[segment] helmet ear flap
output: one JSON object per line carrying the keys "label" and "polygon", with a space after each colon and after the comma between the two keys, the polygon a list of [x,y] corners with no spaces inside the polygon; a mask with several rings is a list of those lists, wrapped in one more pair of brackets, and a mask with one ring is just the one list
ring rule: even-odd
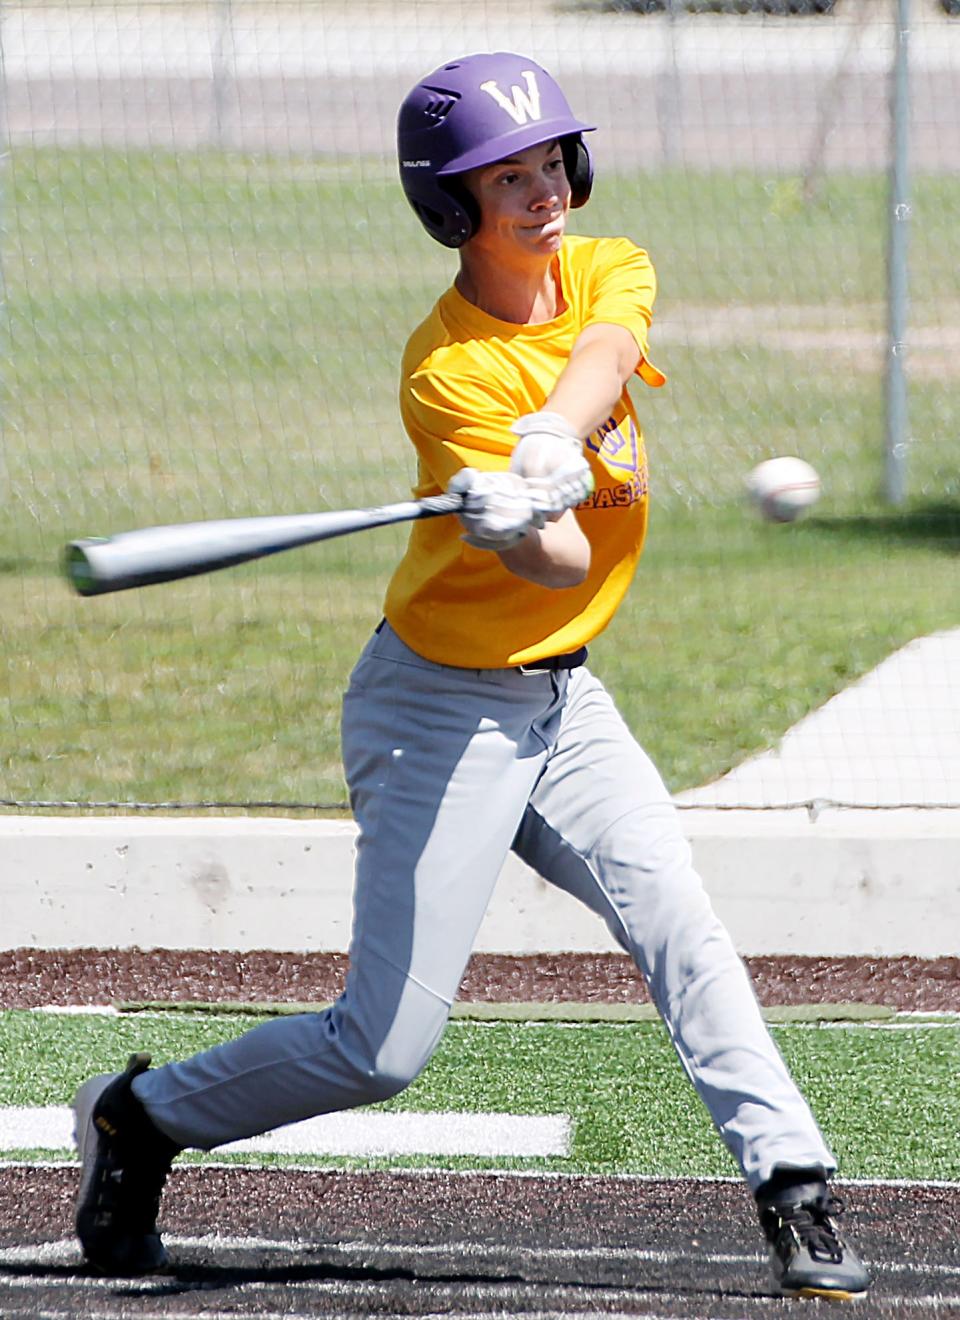
{"label": "helmet ear flap", "polygon": [[592,191],[593,169],[590,154],[580,133],[564,136],[560,141],[566,175],[571,188],[571,208],[581,208],[588,200]]}
{"label": "helmet ear flap", "polygon": [[438,185],[450,198],[454,205],[452,209],[458,220],[457,233],[453,241],[446,240],[446,246],[458,247],[470,239],[478,230],[481,218],[479,205],[476,200],[460,177],[453,175],[438,179]]}

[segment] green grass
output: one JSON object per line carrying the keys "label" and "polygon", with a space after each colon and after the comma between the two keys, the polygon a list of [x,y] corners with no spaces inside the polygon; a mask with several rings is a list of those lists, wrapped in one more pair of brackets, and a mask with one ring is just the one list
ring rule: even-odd
{"label": "green grass", "polygon": [[[426,1070],[410,1088],[383,1108],[419,1111],[509,1112],[519,1114],[570,1114],[574,1120],[574,1145],[568,1159],[443,1161],[451,1166],[549,1167],[574,1172],[712,1176],[737,1172],[682,1071],[661,1025],[455,1024],[451,1025]],[[960,1054],[960,1025],[926,1028],[774,1027],[774,1036],[848,1176],[960,1180],[960,1103],[955,1084]],[[78,1084],[92,1072],[119,1068],[131,1050],[149,1048],[156,1064],[226,1040],[258,1022],[256,1017],[172,1014],[133,1015],[116,1019],[9,1012],[0,1015],[0,1105],[67,1105]],[[437,1165],[436,1158],[390,1162]]]}
{"label": "green grass", "polygon": [[[413,465],[395,410],[397,360],[407,331],[451,277],[455,259],[423,236],[392,176],[375,163],[196,154],[57,151],[14,151],[7,164],[2,248],[6,317],[0,324],[3,518],[0,522],[0,800],[343,802],[338,739],[339,697],[353,660],[374,622],[405,533],[389,528],[200,580],[89,602],[72,596],[57,574],[65,540],[154,522],[377,503],[406,494]],[[650,443],[654,498],[651,536],[632,595],[592,657],[672,789],[698,784],[780,737],[792,723],[910,638],[960,623],[954,576],[960,536],[960,469],[955,460],[960,374],[929,333],[912,353],[910,502],[893,513],[881,503],[883,430],[882,355],[871,339],[883,329],[885,180],[874,176],[828,176],[815,203],[802,206],[791,178],[669,172],[636,177],[601,175],[594,200],[575,225],[595,232],[628,233],[649,248],[660,272],[662,337],[653,354],[671,378],[665,391],[635,390]],[[960,261],[952,258],[960,180],[922,177],[914,182],[911,324],[928,332],[957,321]],[[777,452],[798,452],[818,466],[826,493],[814,517],[795,527],[761,526],[742,505],[742,476],[756,460]]]}

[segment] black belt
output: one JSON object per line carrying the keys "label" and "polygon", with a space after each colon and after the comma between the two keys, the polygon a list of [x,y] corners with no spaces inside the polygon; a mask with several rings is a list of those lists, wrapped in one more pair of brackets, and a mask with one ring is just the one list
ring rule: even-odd
{"label": "black belt", "polygon": [[574,669],[584,664],[588,656],[588,651],[585,645],[572,652],[543,658],[518,666],[519,673],[532,674]]}

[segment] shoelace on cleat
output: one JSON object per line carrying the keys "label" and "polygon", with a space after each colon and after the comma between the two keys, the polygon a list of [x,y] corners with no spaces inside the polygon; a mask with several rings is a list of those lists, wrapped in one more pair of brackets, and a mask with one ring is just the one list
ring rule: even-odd
{"label": "shoelace on cleat", "polygon": [[813,1259],[838,1264],[843,1262],[843,1246],[831,1217],[842,1213],[844,1208],[841,1201],[834,1197],[822,1201],[787,1208],[784,1212],[776,1211],[782,1226],[791,1228],[800,1242],[806,1248]]}

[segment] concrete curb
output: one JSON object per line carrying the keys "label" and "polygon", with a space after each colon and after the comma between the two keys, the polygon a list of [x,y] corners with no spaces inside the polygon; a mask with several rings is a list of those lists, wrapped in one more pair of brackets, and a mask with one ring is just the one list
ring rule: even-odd
{"label": "concrete curb", "polygon": [[[121,947],[339,952],[349,947],[354,829],[353,822],[285,819],[0,816],[0,946],[46,948]],[[681,819],[711,898],[743,956],[951,956],[960,948],[960,810],[820,810],[744,811],[685,810]],[[510,857],[478,936],[476,950],[490,953],[608,952],[618,947],[598,919]]]}

